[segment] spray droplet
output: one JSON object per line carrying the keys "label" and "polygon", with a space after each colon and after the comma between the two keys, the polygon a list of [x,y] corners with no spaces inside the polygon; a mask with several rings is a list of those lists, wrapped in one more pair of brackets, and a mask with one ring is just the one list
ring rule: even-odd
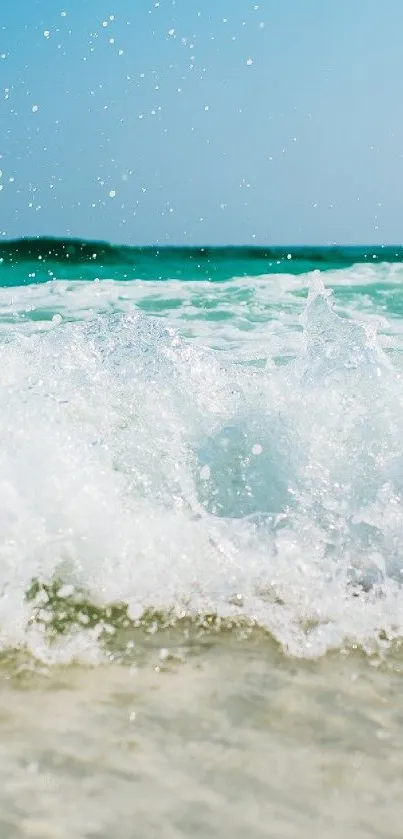
{"label": "spray droplet", "polygon": [[252,448],[252,454],[256,456],[260,455],[262,453],[263,449],[263,448],[260,444],[256,443],[258,444],[254,444]]}

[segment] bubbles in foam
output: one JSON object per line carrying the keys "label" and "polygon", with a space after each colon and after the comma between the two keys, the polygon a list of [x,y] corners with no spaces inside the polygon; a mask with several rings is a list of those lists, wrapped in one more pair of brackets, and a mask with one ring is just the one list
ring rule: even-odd
{"label": "bubbles in foam", "polygon": [[[38,631],[26,625],[33,608],[25,596],[34,578],[49,584],[56,575],[64,592],[79,587],[94,606],[116,602],[126,603],[130,617],[139,616],[146,608],[243,616],[264,626],[293,654],[316,655],[353,642],[371,649],[380,639],[403,636],[400,581],[402,549],[401,520],[403,412],[401,380],[366,326],[337,317],[319,280],[312,287],[305,315],[305,350],[292,366],[256,368],[223,361],[218,354],[191,345],[159,321],[135,313],[94,318],[85,323],[57,324],[44,334],[10,337],[1,347],[0,402],[0,593],[0,625],[2,647],[28,643],[38,652]],[[98,634],[78,627],[74,644],[63,647],[65,656],[98,646]]]}

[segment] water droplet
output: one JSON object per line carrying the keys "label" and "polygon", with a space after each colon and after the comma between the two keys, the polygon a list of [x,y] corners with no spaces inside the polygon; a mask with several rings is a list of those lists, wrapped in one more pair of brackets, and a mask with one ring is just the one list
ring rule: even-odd
{"label": "water droplet", "polygon": [[209,480],[211,472],[210,468],[207,464],[201,468],[199,473],[200,475],[201,480]]}
{"label": "water droplet", "polygon": [[258,444],[254,444],[252,448],[252,454],[256,456],[260,455],[262,453],[263,449],[263,448],[260,444],[256,443]]}

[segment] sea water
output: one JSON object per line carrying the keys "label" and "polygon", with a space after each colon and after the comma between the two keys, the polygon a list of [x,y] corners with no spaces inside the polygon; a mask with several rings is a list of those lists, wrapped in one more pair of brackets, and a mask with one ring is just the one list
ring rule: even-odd
{"label": "sea water", "polygon": [[131,839],[135,837],[400,837],[403,764],[402,648],[403,630],[403,252],[398,249],[138,249],[72,241],[34,240],[0,245],[0,750],[0,837]]}

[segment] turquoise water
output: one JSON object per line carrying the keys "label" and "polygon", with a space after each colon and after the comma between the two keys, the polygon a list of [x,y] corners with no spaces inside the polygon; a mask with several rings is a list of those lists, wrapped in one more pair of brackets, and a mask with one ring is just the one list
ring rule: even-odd
{"label": "turquoise water", "polygon": [[403,386],[403,252],[401,248],[213,249],[123,249],[100,244],[36,240],[0,244],[0,729],[1,740],[0,829],[2,837],[129,839],[143,837],[325,837],[356,839],[399,837],[401,832],[402,735],[400,706],[403,626]]}
{"label": "turquoise water", "polygon": [[0,264],[3,268],[2,285],[20,285],[33,282],[44,282],[54,278],[59,279],[89,280],[94,279],[139,280],[208,280],[214,282],[224,281],[237,277],[284,273],[299,275],[318,269],[327,270],[345,269],[357,264],[401,263],[403,259],[403,246],[331,247],[206,247],[142,247],[114,246],[107,243],[39,238],[0,242]]}

